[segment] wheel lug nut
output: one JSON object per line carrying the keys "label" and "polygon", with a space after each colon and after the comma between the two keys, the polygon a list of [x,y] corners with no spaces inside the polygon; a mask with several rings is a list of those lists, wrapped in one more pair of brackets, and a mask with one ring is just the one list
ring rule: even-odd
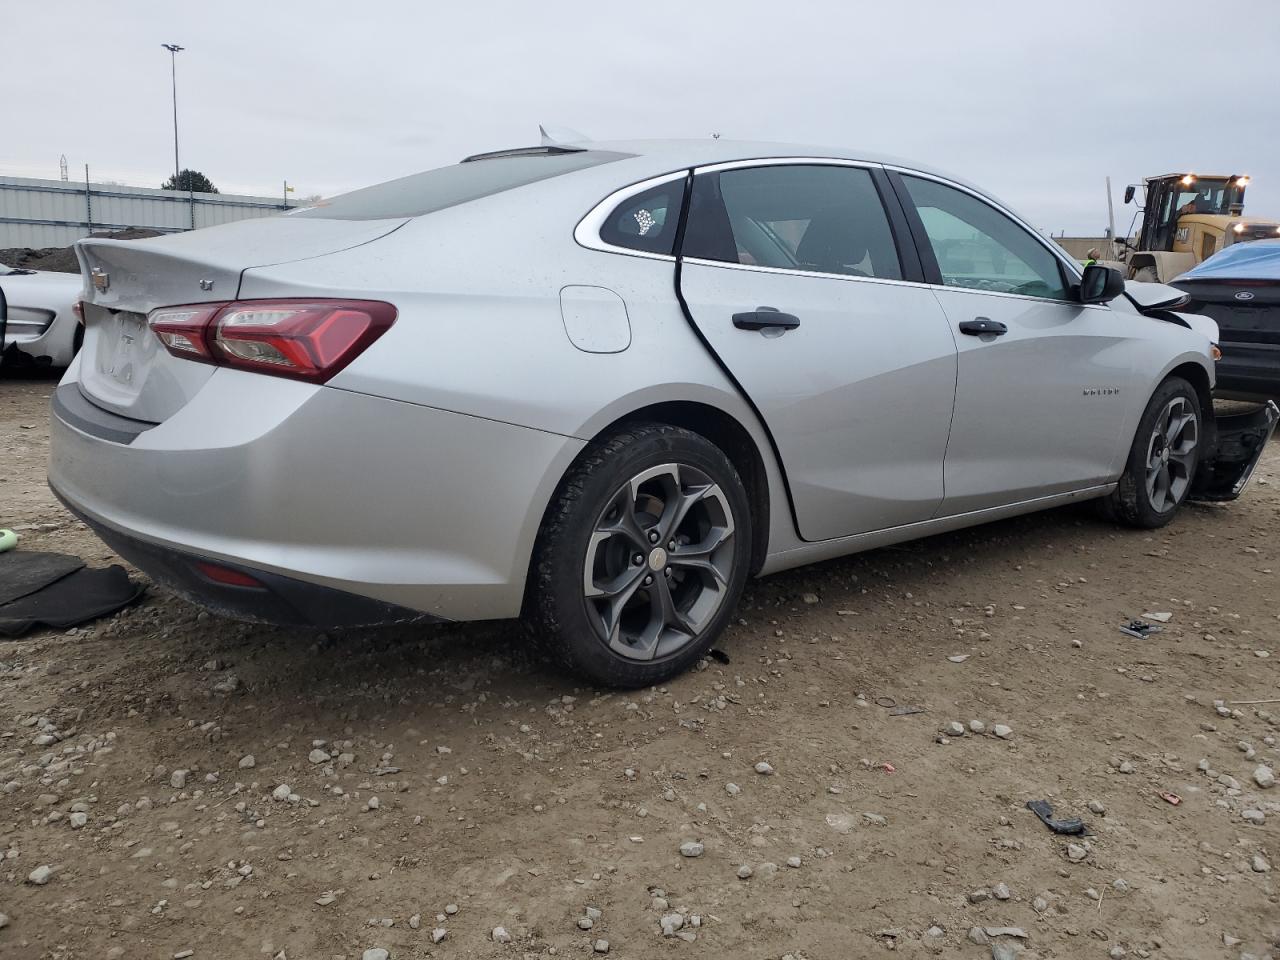
{"label": "wheel lug nut", "polygon": [[656,543],[659,539],[659,535],[655,530],[649,533],[648,539],[652,543]]}
{"label": "wheel lug nut", "polygon": [[670,567],[666,567],[664,573],[667,578],[672,577],[672,571]]}
{"label": "wheel lug nut", "polygon": [[645,586],[651,585],[653,581],[653,577],[651,576],[646,576],[643,582]]}
{"label": "wheel lug nut", "polygon": [[668,547],[668,551],[674,551],[676,548],[676,542],[674,539],[669,542]]}
{"label": "wheel lug nut", "polygon": [[644,558],[642,554],[636,553],[633,558],[633,565],[640,565],[644,562]]}

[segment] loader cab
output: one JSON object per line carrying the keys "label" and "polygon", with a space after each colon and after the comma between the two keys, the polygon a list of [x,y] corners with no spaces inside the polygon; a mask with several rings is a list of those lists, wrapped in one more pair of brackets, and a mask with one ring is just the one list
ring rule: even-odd
{"label": "loader cab", "polygon": [[[1243,212],[1244,194],[1249,178],[1244,176],[1199,176],[1189,173],[1175,174],[1145,179],[1145,199],[1142,209],[1143,219],[1137,249],[1144,251],[1167,251],[1184,250],[1199,255],[1203,252],[1192,249],[1193,240],[1189,226],[1179,227],[1179,218],[1191,214],[1212,217],[1239,217]],[[1134,187],[1126,190],[1126,202],[1132,199]]]}

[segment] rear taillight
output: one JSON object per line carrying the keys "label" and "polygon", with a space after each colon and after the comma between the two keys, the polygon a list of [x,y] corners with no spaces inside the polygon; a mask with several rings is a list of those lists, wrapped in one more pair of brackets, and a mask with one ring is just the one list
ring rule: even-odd
{"label": "rear taillight", "polygon": [[331,300],[264,300],[190,305],[160,308],[149,314],[150,327],[168,351],[178,357],[314,382],[325,382],[354,359],[388,329],[397,317],[395,307],[383,301]]}

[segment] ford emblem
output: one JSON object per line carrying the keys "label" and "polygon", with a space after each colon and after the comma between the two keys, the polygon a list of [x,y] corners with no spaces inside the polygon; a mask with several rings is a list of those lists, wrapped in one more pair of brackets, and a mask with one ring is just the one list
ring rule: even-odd
{"label": "ford emblem", "polygon": [[1249,291],[1239,291],[1234,296],[1236,300],[1247,301],[1254,299],[1255,295]]}

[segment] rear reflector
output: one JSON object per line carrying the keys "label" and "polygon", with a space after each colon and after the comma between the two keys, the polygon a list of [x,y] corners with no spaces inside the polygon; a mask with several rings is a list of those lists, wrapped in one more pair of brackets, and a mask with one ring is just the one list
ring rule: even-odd
{"label": "rear reflector", "polygon": [[265,585],[252,576],[237,570],[206,561],[197,561],[194,565],[200,574],[216,583],[232,586],[265,589]]}
{"label": "rear reflector", "polygon": [[327,381],[383,334],[396,319],[396,308],[382,301],[332,300],[256,300],[160,308],[152,312],[148,322],[160,341],[173,356],[319,383]]}

